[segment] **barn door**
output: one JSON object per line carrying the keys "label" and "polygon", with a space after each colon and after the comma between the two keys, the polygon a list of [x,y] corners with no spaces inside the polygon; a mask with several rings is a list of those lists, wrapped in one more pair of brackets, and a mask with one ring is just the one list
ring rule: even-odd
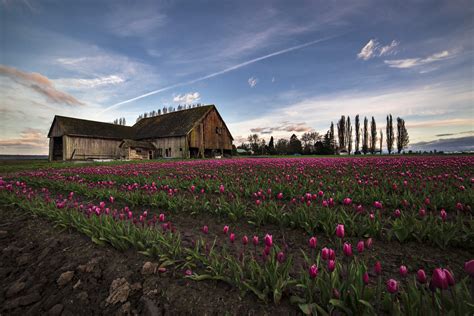
{"label": "barn door", "polygon": [[63,137],[53,137],[53,155],[52,160],[63,160]]}

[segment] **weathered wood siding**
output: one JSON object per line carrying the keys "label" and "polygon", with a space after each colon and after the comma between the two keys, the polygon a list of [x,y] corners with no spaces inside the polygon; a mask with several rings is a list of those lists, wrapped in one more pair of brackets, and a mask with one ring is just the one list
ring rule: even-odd
{"label": "weathered wood siding", "polygon": [[54,120],[54,123],[51,128],[51,134],[48,136],[52,137],[56,137],[63,136],[64,132],[63,131],[60,127],[56,120]]}
{"label": "weathered wood siding", "polygon": [[[64,151],[63,160],[69,160],[73,159],[75,160],[79,160],[97,158],[95,159],[101,158],[105,159],[112,158],[120,158],[121,154],[121,151],[119,147],[121,140],[102,139],[98,138],[92,138],[68,136],[64,136],[64,141],[63,145]],[[74,152],[74,157],[72,156]]]}
{"label": "weathered wood siding", "polygon": [[224,123],[219,116],[215,110],[211,110],[201,122],[195,126],[195,128],[190,132],[189,137],[189,147],[208,149],[221,150],[232,150],[232,141],[230,133],[227,129]]}
{"label": "weathered wood siding", "polygon": [[126,149],[128,152],[128,156],[127,158],[131,160],[148,160],[149,158],[149,151],[151,151],[147,149],[135,148],[128,148]]}
{"label": "weathered wood siding", "polygon": [[[154,144],[156,148],[155,153],[159,153],[161,148],[162,157],[179,158],[188,158],[189,153],[186,136],[176,137],[160,138],[151,140],[147,140]],[[170,155],[166,157],[166,149],[170,150]],[[155,157],[158,158],[156,154]]]}

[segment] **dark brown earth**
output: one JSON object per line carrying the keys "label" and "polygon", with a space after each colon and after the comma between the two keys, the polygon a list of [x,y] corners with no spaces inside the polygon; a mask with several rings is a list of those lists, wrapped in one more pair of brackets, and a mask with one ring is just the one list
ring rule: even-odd
{"label": "dark brown earth", "polygon": [[141,274],[144,263],[152,260],[132,250],[122,253],[108,246],[97,246],[90,239],[77,232],[55,228],[51,223],[18,210],[2,208],[0,212],[0,315],[95,315],[99,314],[128,315],[138,314],[151,315],[179,315],[183,314],[230,315],[255,315],[296,314],[297,310],[286,301],[277,306],[271,304],[267,305],[257,302],[256,298],[249,295],[241,299],[234,289],[222,283],[208,282],[195,282],[183,278],[183,271],[174,271],[170,269],[164,273]]}

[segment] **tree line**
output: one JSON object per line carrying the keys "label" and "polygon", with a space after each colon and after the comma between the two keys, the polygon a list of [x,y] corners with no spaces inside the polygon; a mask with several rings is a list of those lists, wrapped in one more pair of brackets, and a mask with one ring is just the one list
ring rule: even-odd
{"label": "tree line", "polygon": [[[288,139],[282,138],[275,141],[272,135],[267,145],[265,139],[261,138],[256,134],[249,135],[247,139],[248,143],[243,143],[236,149],[242,149],[253,154],[258,155],[317,154],[327,155],[336,154],[371,154],[382,153],[382,149],[384,138],[383,129],[377,130],[376,120],[372,117],[369,124],[369,120],[366,116],[361,123],[359,114],[355,116],[355,125],[353,130],[350,117],[342,115],[336,124],[337,134],[337,140],[335,133],[335,127],[332,121],[328,131],[323,135],[317,132],[309,132],[302,134],[300,140],[295,133]],[[393,124],[393,119],[390,113],[386,118],[385,138],[387,150],[389,154],[395,151],[394,145],[396,144],[396,150],[399,154],[409,145],[409,138],[404,119],[397,117],[396,122],[396,133]]]}
{"label": "tree line", "polygon": [[136,120],[136,122],[140,121],[141,119],[153,117],[169,113],[178,111],[185,110],[202,106],[201,102],[196,104],[185,104],[183,105],[179,104],[176,108],[172,106],[168,106],[168,107],[165,106],[161,109],[155,110],[141,114],[140,114]]}

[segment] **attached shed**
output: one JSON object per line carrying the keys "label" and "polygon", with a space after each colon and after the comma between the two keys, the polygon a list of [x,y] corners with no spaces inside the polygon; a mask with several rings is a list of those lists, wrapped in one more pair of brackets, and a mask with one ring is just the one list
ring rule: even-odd
{"label": "attached shed", "polygon": [[139,160],[150,159],[150,160],[154,158],[154,154],[156,147],[152,143],[144,141],[138,141],[127,139],[122,141],[119,147],[122,150],[121,155],[121,159],[134,160]]}

